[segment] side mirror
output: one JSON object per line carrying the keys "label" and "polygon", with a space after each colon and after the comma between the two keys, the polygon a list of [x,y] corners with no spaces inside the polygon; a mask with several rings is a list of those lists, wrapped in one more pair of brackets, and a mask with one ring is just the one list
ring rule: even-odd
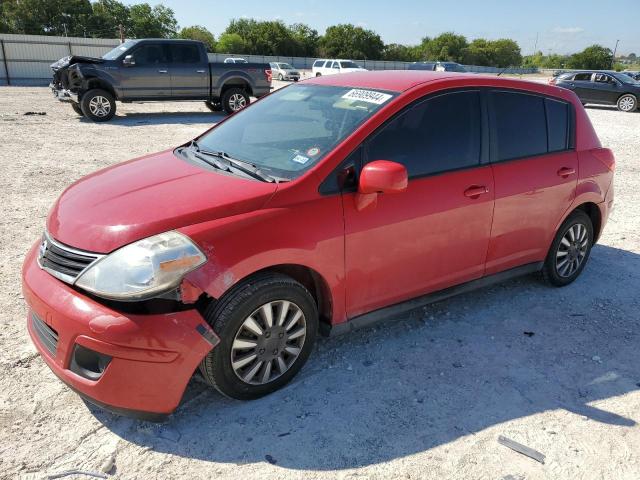
{"label": "side mirror", "polygon": [[128,66],[133,66],[136,64],[133,55],[126,55],[123,60],[122,63],[123,65]]}
{"label": "side mirror", "polygon": [[358,189],[358,193],[365,194],[390,193],[398,193],[406,190],[408,183],[408,176],[406,168],[400,163],[384,160],[379,160],[368,163],[364,167],[360,175]]}

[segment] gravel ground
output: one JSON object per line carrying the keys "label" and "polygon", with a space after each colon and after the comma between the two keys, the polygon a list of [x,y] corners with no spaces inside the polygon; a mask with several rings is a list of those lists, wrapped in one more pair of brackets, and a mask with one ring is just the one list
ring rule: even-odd
{"label": "gravel ground", "polygon": [[[0,478],[39,478],[73,469],[108,473],[115,478],[243,478],[248,479],[333,478],[624,479],[640,479],[640,348],[640,236],[640,114],[623,114],[609,108],[587,109],[603,144],[612,148],[617,156],[616,209],[580,280],[563,289],[550,288],[528,277],[441,302],[379,326],[340,338],[320,340],[307,366],[289,387],[261,400],[245,403],[226,399],[194,380],[189,385],[183,403],[167,424],[157,425],[120,418],[86,405],[49,371],[28,340],[20,281],[21,262],[30,244],[41,234],[48,208],[69,183],[94,170],[187,141],[221,117],[197,103],[119,105],[118,118],[107,124],[92,124],[75,115],[70,107],[54,101],[46,88],[0,87],[0,201],[3,205],[0,234],[0,304],[4,312],[0,341]],[[501,434],[546,454],[544,465],[509,450],[496,441]]]}

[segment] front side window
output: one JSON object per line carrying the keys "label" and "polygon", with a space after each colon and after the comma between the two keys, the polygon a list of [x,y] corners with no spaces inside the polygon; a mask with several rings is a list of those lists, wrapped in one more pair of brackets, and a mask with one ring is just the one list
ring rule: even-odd
{"label": "front side window", "polygon": [[134,51],[133,54],[137,66],[152,66],[167,63],[168,60],[166,54],[166,50],[163,45],[144,45]]}
{"label": "front side window", "polygon": [[240,111],[197,140],[201,151],[223,152],[232,157],[254,164],[268,173],[286,179],[293,179],[317,163],[365,121],[397,94],[390,92],[344,87],[313,85],[296,85],[278,90],[246,109]]}
{"label": "front side window", "polygon": [[407,169],[409,176],[420,176],[480,165],[481,125],[480,93],[476,91],[468,91],[443,94],[426,100],[410,108],[388,123],[373,137],[368,146],[368,161],[381,160],[390,160],[403,164]]}
{"label": "front side window", "polygon": [[493,110],[492,129],[496,138],[496,159],[500,161],[543,154],[547,152],[547,129],[545,113],[544,99],[538,96],[514,92],[491,92]]}
{"label": "front side window", "polygon": [[102,59],[109,60],[115,60],[136,44],[139,41],[135,40],[128,40],[123,43],[119,45],[102,56]]}

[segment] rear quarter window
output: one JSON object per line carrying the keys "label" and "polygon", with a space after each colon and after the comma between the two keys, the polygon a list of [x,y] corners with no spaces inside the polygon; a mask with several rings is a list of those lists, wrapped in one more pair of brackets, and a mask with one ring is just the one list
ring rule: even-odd
{"label": "rear quarter window", "polygon": [[491,92],[492,112],[492,128],[496,150],[494,158],[498,161],[527,157],[547,153],[547,124],[546,120],[544,98],[524,93],[512,92]]}
{"label": "rear quarter window", "polygon": [[549,99],[545,99],[545,105],[547,118],[548,140],[548,148],[549,152],[556,152],[568,149],[569,139],[569,106],[566,102],[557,101]]}

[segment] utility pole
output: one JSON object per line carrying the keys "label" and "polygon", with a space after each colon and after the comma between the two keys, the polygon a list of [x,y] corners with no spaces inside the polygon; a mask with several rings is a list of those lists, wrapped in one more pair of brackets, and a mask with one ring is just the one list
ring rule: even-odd
{"label": "utility pole", "polygon": [[537,51],[537,46],[538,42],[539,32],[536,32],[536,37],[534,47],[533,55],[535,55]]}
{"label": "utility pole", "polygon": [[611,65],[611,69],[613,70],[614,69],[615,59],[616,54],[619,42],[619,40],[616,40],[616,44],[614,48]]}
{"label": "utility pole", "polygon": [[119,24],[118,28],[119,32],[119,36],[121,44],[122,43],[124,43],[124,28],[122,24]]}

